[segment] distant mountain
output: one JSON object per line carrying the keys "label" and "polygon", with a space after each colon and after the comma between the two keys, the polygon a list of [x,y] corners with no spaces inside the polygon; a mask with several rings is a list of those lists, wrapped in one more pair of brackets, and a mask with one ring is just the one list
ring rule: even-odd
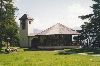
{"label": "distant mountain", "polygon": [[74,27],[73,30],[81,30],[83,28],[79,27]]}
{"label": "distant mountain", "polygon": [[38,29],[33,29],[33,33],[39,33],[43,30]]}

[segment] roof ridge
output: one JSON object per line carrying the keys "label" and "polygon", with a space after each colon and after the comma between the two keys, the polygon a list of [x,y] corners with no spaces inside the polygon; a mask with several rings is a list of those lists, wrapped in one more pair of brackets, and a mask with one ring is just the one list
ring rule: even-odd
{"label": "roof ridge", "polygon": [[46,31],[51,29],[51,28],[55,26],[55,25],[52,26],[46,29],[39,33],[37,34],[39,34]]}
{"label": "roof ridge", "polygon": [[37,34],[38,35],[45,35],[58,34],[80,34],[78,32],[73,30],[70,28],[69,28],[62,24],[58,23],[45,30]]}

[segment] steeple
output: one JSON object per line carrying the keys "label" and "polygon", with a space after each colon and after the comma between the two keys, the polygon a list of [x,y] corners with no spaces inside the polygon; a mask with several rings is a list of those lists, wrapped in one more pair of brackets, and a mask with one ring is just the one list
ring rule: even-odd
{"label": "steeple", "polygon": [[20,35],[22,36],[20,42],[21,47],[26,47],[30,46],[28,42],[28,38],[29,34],[33,32],[33,21],[32,23],[33,19],[34,18],[29,17],[29,15],[25,14],[19,19],[20,21]]}

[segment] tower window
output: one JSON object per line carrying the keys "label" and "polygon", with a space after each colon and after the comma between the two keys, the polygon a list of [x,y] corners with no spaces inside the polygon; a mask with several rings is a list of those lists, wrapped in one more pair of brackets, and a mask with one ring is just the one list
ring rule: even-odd
{"label": "tower window", "polygon": [[22,24],[22,29],[25,29],[25,21],[23,20],[21,24]]}
{"label": "tower window", "polygon": [[31,24],[31,21],[29,21],[29,24]]}

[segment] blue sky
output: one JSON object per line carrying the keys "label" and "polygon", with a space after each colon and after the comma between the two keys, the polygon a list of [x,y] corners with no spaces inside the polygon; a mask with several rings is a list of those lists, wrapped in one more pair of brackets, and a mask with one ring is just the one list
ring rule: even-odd
{"label": "blue sky", "polygon": [[78,27],[84,22],[80,19],[77,17],[79,16],[87,14],[92,13],[92,9],[89,7],[93,4],[92,0],[15,0],[15,7],[16,5],[19,9],[20,10],[16,13],[17,17],[17,22],[19,22],[18,19],[19,18],[24,14],[26,13],[30,15],[28,16],[30,16],[34,19],[33,23],[34,21],[34,28],[41,29],[45,29],[57,23],[60,23],[66,25],[66,26],[71,28]]}

